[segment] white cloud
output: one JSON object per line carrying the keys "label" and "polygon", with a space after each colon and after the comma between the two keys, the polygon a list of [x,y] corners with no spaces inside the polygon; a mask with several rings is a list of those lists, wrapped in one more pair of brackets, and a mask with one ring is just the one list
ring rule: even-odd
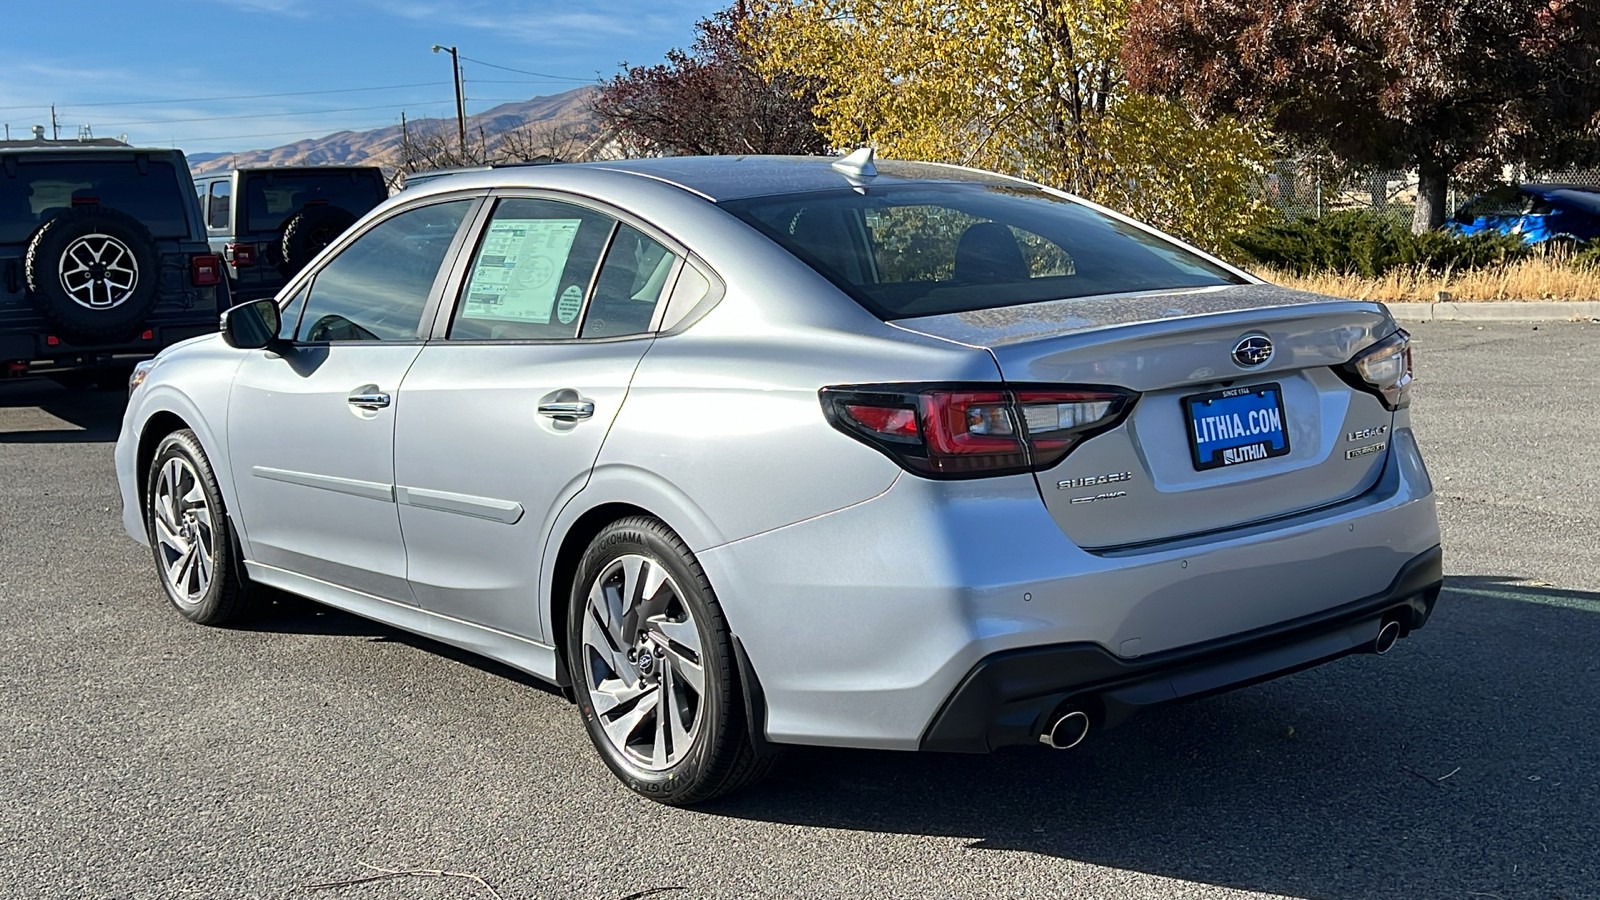
{"label": "white cloud", "polygon": [[245,11],[300,18],[309,17],[312,13],[310,6],[302,0],[220,0],[221,4]]}
{"label": "white cloud", "polygon": [[690,23],[722,7],[714,0],[680,0],[648,3],[599,3],[584,11],[573,11],[564,3],[547,0],[527,0],[486,3],[479,0],[450,3],[421,0],[369,0],[375,7],[409,20],[436,24],[443,29],[458,28],[491,31],[500,37],[535,46],[560,47],[592,47],[595,42],[669,34],[682,34],[686,44]]}

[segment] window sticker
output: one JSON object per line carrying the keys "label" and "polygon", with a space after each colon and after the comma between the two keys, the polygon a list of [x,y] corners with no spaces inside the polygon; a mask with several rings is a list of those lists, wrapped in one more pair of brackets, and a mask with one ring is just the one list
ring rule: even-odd
{"label": "window sticker", "polygon": [[557,309],[557,318],[561,324],[570,324],[575,320],[581,309],[582,303],[582,289],[576,285],[570,285],[562,292]]}
{"label": "window sticker", "polygon": [[467,288],[463,317],[488,320],[548,323],[562,275],[579,227],[581,219],[495,219],[490,222]]}

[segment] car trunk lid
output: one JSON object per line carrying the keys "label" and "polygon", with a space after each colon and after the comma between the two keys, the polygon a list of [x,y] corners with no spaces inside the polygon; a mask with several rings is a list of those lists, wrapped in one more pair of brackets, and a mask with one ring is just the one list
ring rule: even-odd
{"label": "car trunk lid", "polygon": [[[1090,549],[1126,548],[1248,525],[1344,501],[1369,490],[1382,471],[1393,415],[1375,395],[1350,387],[1336,369],[1396,328],[1381,305],[1299,294],[1262,284],[1189,291],[1061,301],[895,322],[898,327],[989,349],[1011,385],[1111,385],[1142,393],[1124,423],[1077,446],[1061,464],[1037,473],[1041,495],[1055,520],[1075,543]],[[1270,359],[1249,368],[1234,360],[1241,342],[1262,338],[1271,343]]]}

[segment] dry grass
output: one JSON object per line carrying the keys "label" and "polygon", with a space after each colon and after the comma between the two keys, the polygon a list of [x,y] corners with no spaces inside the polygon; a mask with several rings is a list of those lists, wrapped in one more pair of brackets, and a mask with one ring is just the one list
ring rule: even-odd
{"label": "dry grass", "polygon": [[[1600,266],[1580,266],[1557,258],[1538,257],[1501,266],[1461,272],[1431,273],[1421,269],[1397,269],[1377,278],[1354,275],[1326,274],[1303,276],[1273,269],[1257,269],[1256,274],[1267,280],[1287,287],[1329,295],[1386,302],[1431,302],[1444,298],[1460,302],[1552,300],[1600,300]],[[1447,292],[1450,297],[1440,298],[1440,292]]]}

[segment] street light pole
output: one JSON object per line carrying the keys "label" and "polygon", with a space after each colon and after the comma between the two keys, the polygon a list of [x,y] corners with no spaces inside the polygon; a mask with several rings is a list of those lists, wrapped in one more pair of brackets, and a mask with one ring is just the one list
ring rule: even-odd
{"label": "street light pole", "polygon": [[466,156],[465,133],[464,96],[457,51],[457,47],[451,46],[433,45],[431,49],[435,53],[445,50],[449,52],[452,62],[457,110],[458,126],[458,135],[463,162]]}

